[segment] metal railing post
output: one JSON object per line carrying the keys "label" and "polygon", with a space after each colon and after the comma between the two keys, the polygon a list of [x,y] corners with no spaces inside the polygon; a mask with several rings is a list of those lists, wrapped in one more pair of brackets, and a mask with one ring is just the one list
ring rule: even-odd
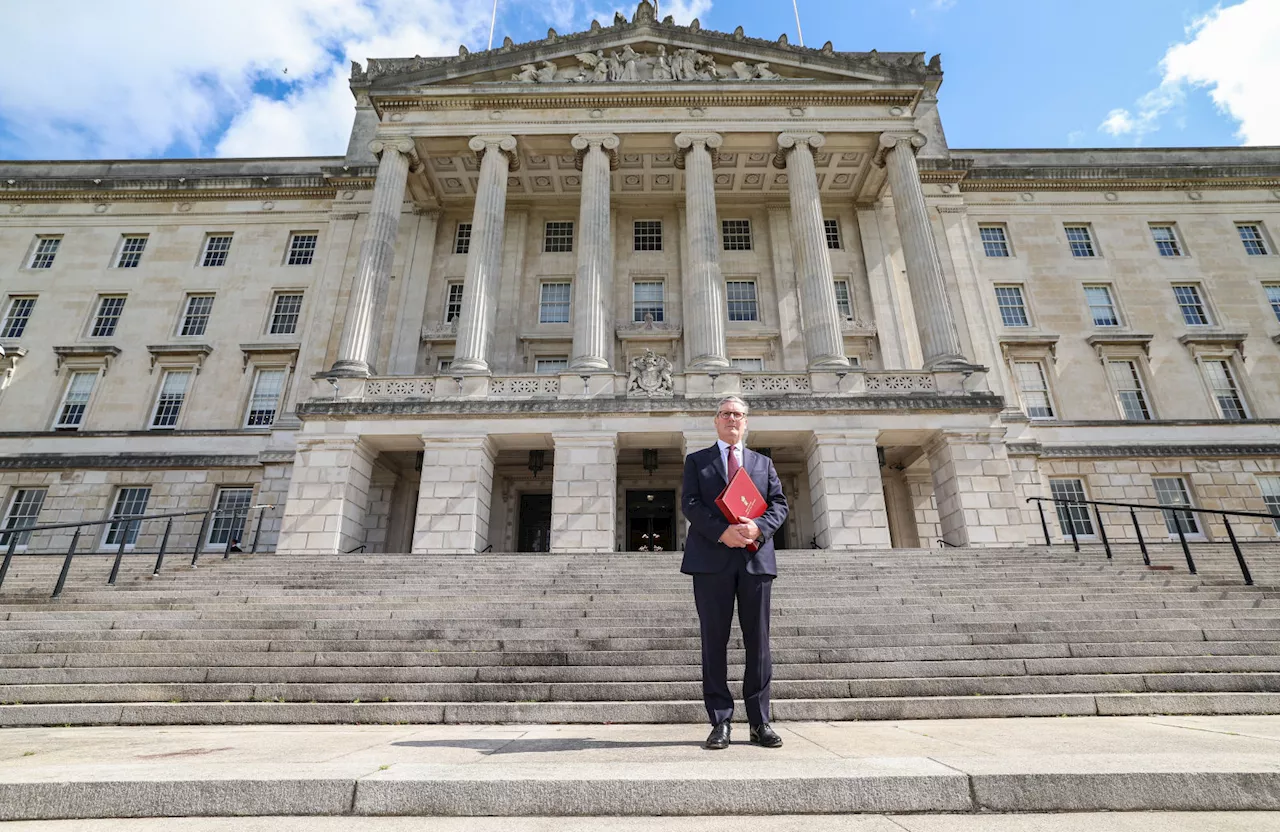
{"label": "metal railing post", "polygon": [[0,564],[0,585],[2,587],[16,550],[17,542],[19,535],[18,533],[10,533],[10,538],[2,564]]}
{"label": "metal railing post", "polygon": [[[227,531],[227,539],[224,548],[224,560],[230,558],[230,551],[233,544],[233,532],[235,528],[235,520],[239,513],[232,510],[230,517],[230,522]],[[247,523],[247,515],[246,520]]]}
{"label": "metal railing post", "polygon": [[194,568],[196,565],[204,542],[206,530],[214,513],[214,509],[210,508],[204,515],[193,551],[193,556],[190,564]]}
{"label": "metal railing post", "polygon": [[1182,527],[1183,524],[1175,509],[1172,514],[1178,535],[1190,573],[1194,575],[1197,571],[1187,542],[1185,533]]}
{"label": "metal railing post", "polygon": [[1134,508],[1130,507],[1130,512],[1131,518],[1138,540],[1145,565],[1149,567],[1151,563],[1149,555],[1142,532],[1140,525],[1138,522]]}
{"label": "metal railing post", "polygon": [[1052,543],[1043,507],[1043,503],[1040,499],[1035,500],[1039,514],[1040,521],[1045,540],[1045,544],[1047,547],[1051,547]]}
{"label": "metal railing post", "polygon": [[108,580],[108,585],[114,585],[117,579],[119,570],[123,559],[131,521],[125,520],[120,528],[120,540],[117,549],[117,553]]}
{"label": "metal railing post", "polygon": [[173,523],[173,518],[169,518],[164,531],[152,575],[154,577],[159,575],[164,559]]}
{"label": "metal railing post", "polygon": [[258,511],[258,518],[252,540],[250,553],[256,554],[258,550],[260,536],[262,528],[265,512],[265,507]]}
{"label": "metal railing post", "polygon": [[1107,559],[1112,559],[1112,551],[1105,529],[1102,518],[1101,507],[1097,505],[1093,505],[1094,512],[1098,526],[1099,535],[1103,543]]}
{"label": "metal railing post", "polygon": [[1075,519],[1071,511],[1073,503],[1067,500],[1067,525],[1069,526],[1070,534],[1075,552],[1080,552],[1080,547],[1076,528]]}
{"label": "metal railing post", "polygon": [[51,598],[58,598],[61,594],[64,588],[71,566],[80,535],[80,529],[76,528],[53,593]]}
{"label": "metal railing post", "polygon": [[1233,548],[1238,564],[1240,568],[1246,585],[1253,585],[1253,580],[1251,574],[1245,561],[1239,544],[1232,528],[1225,514],[1224,513],[1223,518],[1224,525]]}

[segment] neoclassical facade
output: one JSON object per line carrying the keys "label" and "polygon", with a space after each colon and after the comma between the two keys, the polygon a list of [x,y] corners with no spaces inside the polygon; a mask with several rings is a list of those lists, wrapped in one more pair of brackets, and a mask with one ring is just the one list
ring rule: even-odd
{"label": "neoclassical facade", "polygon": [[[793,506],[783,545],[852,548],[1022,544],[1043,539],[1029,496],[1050,495],[1280,512],[1280,151],[1268,147],[1161,150],[959,150],[948,147],[937,107],[942,62],[916,53],[849,53],[679,26],[641,2],[632,20],[458,57],[373,60],[352,66],[355,122],[344,158],[0,163],[0,523],[71,522],[125,513],[265,505],[264,543],[292,552],[634,551],[680,547],[678,504],[683,453],[713,442],[711,415],[720,396],[740,394],[752,408],[749,443],[773,456]],[[1093,519],[1050,516],[1052,534],[1094,535]],[[1249,539],[1274,539],[1273,523],[1235,529]],[[210,547],[244,532],[224,525],[207,530]],[[1171,532],[1156,513],[1145,533],[1159,540]],[[1223,530],[1197,522],[1192,534],[1215,540]]]}

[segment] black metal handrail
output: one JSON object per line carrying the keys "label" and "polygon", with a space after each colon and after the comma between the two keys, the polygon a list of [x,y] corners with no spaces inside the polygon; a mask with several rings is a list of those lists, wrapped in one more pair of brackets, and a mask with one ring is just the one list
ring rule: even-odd
{"label": "black metal handrail", "polygon": [[174,520],[185,517],[203,516],[192,554],[191,567],[195,568],[204,546],[206,532],[214,518],[229,515],[232,519],[223,551],[223,558],[228,559],[232,551],[241,552],[240,539],[232,534],[236,518],[243,517],[247,524],[250,513],[257,511],[258,516],[250,551],[257,553],[265,510],[275,508],[273,504],[261,504],[243,508],[199,510],[148,515],[118,515],[103,519],[67,523],[41,524],[0,529],[0,537],[9,536],[3,560],[0,564],[0,588],[2,586],[15,556],[43,556],[38,553],[17,552],[18,541],[31,533],[64,529],[75,529],[51,598],[58,598],[62,593],[76,554],[93,556],[109,554],[105,552],[76,552],[83,528],[118,524],[119,539],[112,568],[107,581],[107,585],[115,585],[125,554],[149,554],[145,552],[127,552],[130,528],[139,529],[144,521],[167,520],[152,573],[153,578],[160,573],[168,547]]}
{"label": "black metal handrail", "polygon": [[[1137,510],[1159,511],[1171,515],[1190,574],[1197,574],[1197,570],[1187,539],[1182,520],[1177,513],[1182,512],[1213,515],[1221,518],[1246,585],[1253,585],[1254,581],[1228,516],[1266,519],[1273,522],[1280,521],[1280,515],[1266,513],[1200,508],[1187,505],[1160,505],[1048,497],[1027,497],[1026,502],[1036,502],[1046,546],[1053,546],[1042,503],[1048,501],[1056,504],[1093,506],[1093,515],[1096,520],[1099,535],[1108,559],[1112,558],[1112,545],[1107,535],[1100,506],[1128,509],[1141,551],[1145,565],[1151,566],[1150,556],[1136,515]],[[1074,517],[1068,517],[1065,525],[1069,531],[1075,552],[1081,551]]]}

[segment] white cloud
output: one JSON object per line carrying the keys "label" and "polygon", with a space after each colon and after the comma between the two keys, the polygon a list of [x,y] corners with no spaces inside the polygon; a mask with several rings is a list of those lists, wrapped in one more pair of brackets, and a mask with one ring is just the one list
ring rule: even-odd
{"label": "white cloud", "polygon": [[1125,108],[1112,109],[1098,129],[1113,136],[1129,136],[1140,142],[1143,137],[1158,130],[1164,117],[1181,109],[1188,87],[1206,88],[1217,107],[1239,123],[1237,137],[1247,145],[1280,144],[1280,111],[1275,106],[1274,80],[1280,73],[1280,4],[1272,0],[1246,0],[1227,8],[1217,7],[1187,27],[1187,40],[1168,49],[1161,63],[1162,83],[1137,101],[1136,114]]}

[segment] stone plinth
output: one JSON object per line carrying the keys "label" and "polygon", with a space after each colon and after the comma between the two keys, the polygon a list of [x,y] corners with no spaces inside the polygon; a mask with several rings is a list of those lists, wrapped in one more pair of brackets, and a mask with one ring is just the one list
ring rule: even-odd
{"label": "stone plinth", "polygon": [[423,436],[424,452],[412,547],[414,553],[473,553],[485,549],[490,543],[489,525],[492,494],[495,448],[489,436]]}
{"label": "stone plinth", "polygon": [[985,546],[1018,545],[1025,543],[1025,532],[1013,474],[1001,431],[942,431],[925,446],[931,468],[942,540],[957,546]]}
{"label": "stone plinth", "polygon": [[882,548],[890,546],[888,519],[876,450],[877,430],[852,431],[814,432],[806,447],[813,521],[816,539],[821,547],[833,549]]}
{"label": "stone plinth", "polygon": [[554,433],[555,451],[550,548],[554,552],[588,552],[613,551],[616,546],[617,467],[617,434],[613,432]]}
{"label": "stone plinth", "polygon": [[298,439],[283,521],[277,551],[283,553],[343,553],[364,544],[365,517],[375,452],[356,437],[339,436]]}

